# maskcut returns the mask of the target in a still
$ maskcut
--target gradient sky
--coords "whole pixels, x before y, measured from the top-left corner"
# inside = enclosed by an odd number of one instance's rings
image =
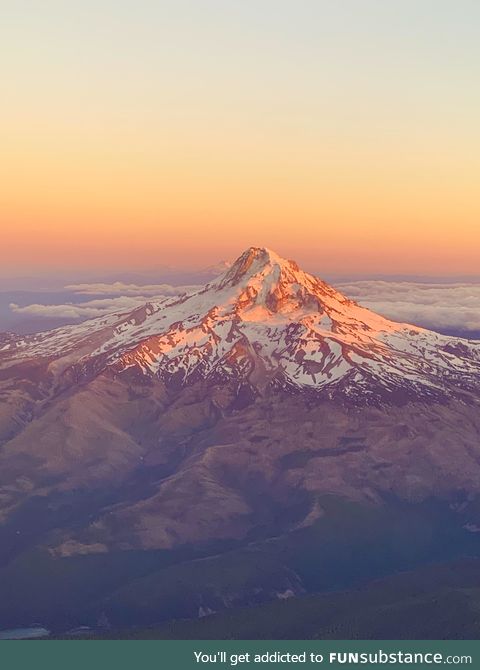
[[[0,273],[24,273],[50,268],[152,268],[157,264],[200,265],[235,256],[249,245],[266,245],[303,263],[331,272],[478,273],[480,254],[480,3],[476,0],[129,0],[0,0],[0,150]]]

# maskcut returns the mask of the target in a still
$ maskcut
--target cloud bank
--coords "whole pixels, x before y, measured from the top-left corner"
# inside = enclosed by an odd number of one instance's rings
[[[140,304],[146,302],[150,299],[144,295],[137,298],[122,296],[117,298],[101,299],[92,300],[77,304],[70,303],[60,304],[32,304],[25,306],[20,306],[15,303],[10,303],[10,308],[14,313],[33,316],[42,316],[47,318],[86,319],[104,315],[109,313],[127,311],[133,309]]]
[[[91,295],[107,295],[151,297],[155,296],[174,296],[194,290],[198,287],[193,285],[179,286],[175,286],[168,284],[155,284],[145,285],[129,284],[121,282],[116,282],[112,283],[91,283],[71,284],[64,287],[66,290],[76,294]]]
[[[20,307],[17,303],[9,303],[10,310],[15,314],[38,317],[83,320],[115,312],[129,311],[139,305],[154,299],[176,296],[194,290],[197,286],[174,286],[167,284],[137,285],[115,282],[110,284],[108,283],[74,284],[66,286],[65,290],[77,295],[95,296],[108,295],[113,297],[93,299],[78,303],[66,302],[62,304],[42,304],[36,303]]]
[[[480,283],[446,283],[394,282],[374,280],[341,283],[336,286],[340,291],[360,304],[393,320],[411,323],[435,330],[480,331]]]

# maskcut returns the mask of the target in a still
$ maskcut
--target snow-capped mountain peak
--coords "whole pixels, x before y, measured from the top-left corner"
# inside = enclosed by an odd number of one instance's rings
[[[295,261],[284,259],[274,252],[266,248],[249,247],[226,272],[206,287],[205,292],[213,290],[220,294],[229,294],[235,296],[237,311],[244,313],[254,308],[263,308],[265,318],[272,314],[292,314],[302,309],[308,312],[323,311],[326,306],[354,304],[320,279],[302,271]]]
[[[286,272],[290,269],[298,271],[298,267],[295,262],[286,260],[282,258],[274,252],[266,248],[250,247],[240,255],[237,259],[226,271],[216,283],[220,286],[238,284],[259,275],[267,276],[271,271],[279,275]]]
[[[253,395],[273,389],[341,396],[367,402],[377,402],[395,398],[405,400],[413,396],[446,397],[454,394],[467,398],[480,388],[480,344],[448,337],[410,325],[390,321],[353,302],[317,277],[302,271],[294,261],[286,260],[266,248],[249,247],[222,275],[203,287],[190,293],[149,303],[126,314],[118,314],[31,337],[9,339],[0,350],[0,361],[7,365],[19,359],[43,358],[52,376],[89,377],[100,374],[133,375],[160,381],[168,387],[176,388],[195,383],[226,384],[250,388]]]

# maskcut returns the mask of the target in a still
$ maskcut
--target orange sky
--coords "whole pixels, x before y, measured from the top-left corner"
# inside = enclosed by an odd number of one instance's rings
[[[6,102],[0,111],[0,179],[1,273],[51,268],[153,268],[158,264],[199,266],[235,256],[248,245],[264,245],[328,272],[461,274],[478,273],[480,250],[480,138],[479,47],[471,23],[480,17],[478,5],[467,3],[463,14],[454,3],[437,3],[435,18],[413,2],[391,3],[388,9],[373,0],[364,3],[290,2],[261,0],[262,12],[240,3],[206,2],[201,13],[195,3],[184,0],[175,8],[147,3],[100,3],[103,9],[92,24],[93,1],[73,9],[52,1],[27,11],[13,8],[0,36],[11,58],[0,66]]]

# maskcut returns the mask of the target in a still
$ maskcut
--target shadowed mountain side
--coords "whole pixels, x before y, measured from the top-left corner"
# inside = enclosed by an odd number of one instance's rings
[[[106,639],[343,639],[432,639],[477,639],[480,633],[478,614],[480,607],[480,591],[478,584],[480,561],[472,559],[434,565],[374,581],[361,588],[337,593],[276,600],[272,603],[246,608],[240,608],[187,621],[176,621],[153,628],[111,630],[92,634],[85,631],[85,638]]]

